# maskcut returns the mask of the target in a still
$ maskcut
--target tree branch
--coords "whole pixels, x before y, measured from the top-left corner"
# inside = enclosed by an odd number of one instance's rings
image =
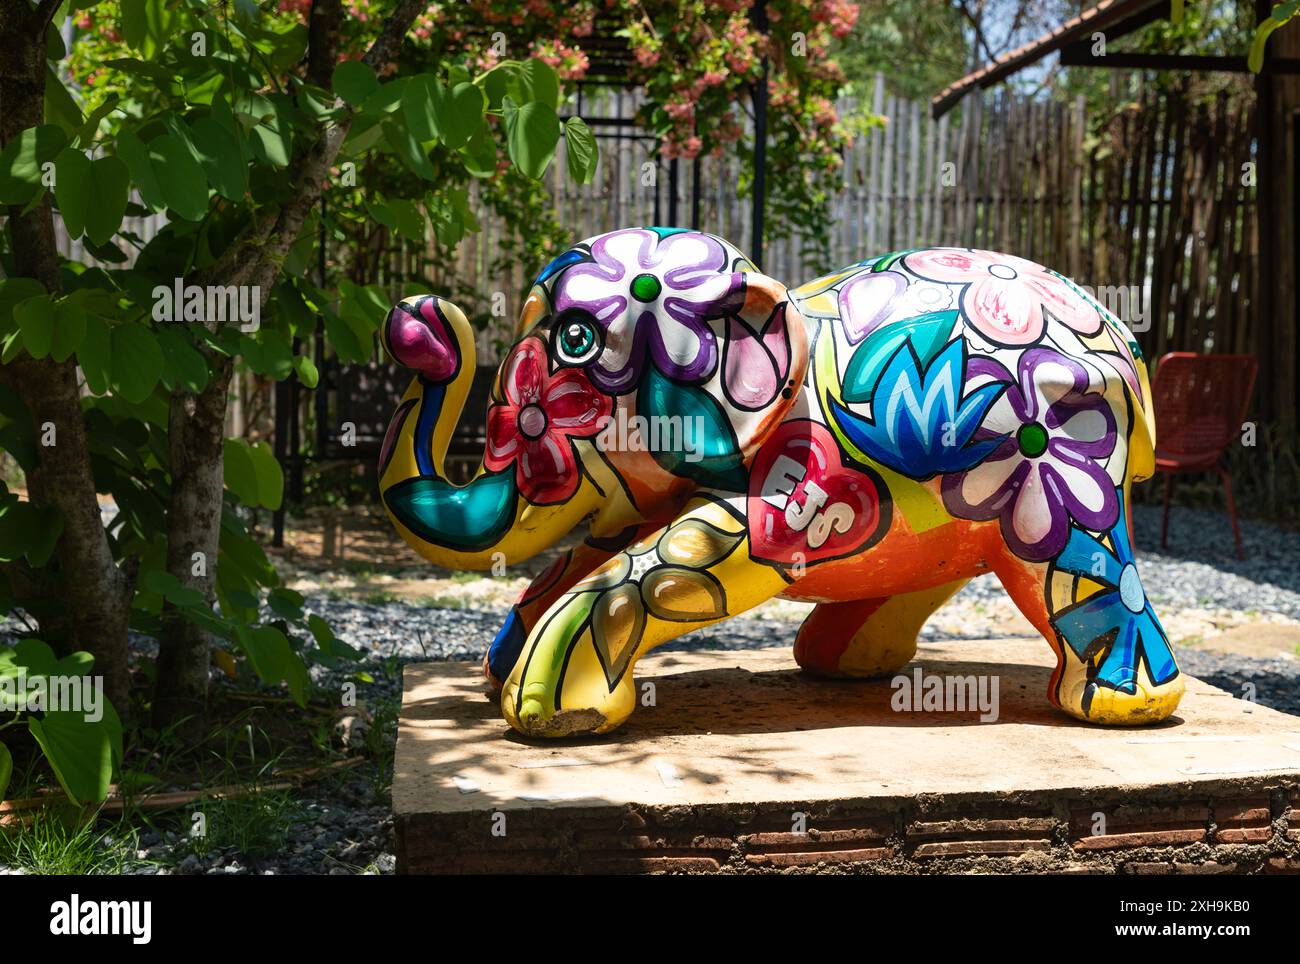
[[[31,26],[38,31],[43,31],[51,22],[62,1],[63,0],[42,0],[33,12],[33,21]]]
[[[341,0],[313,0],[310,14],[306,77],[309,83],[328,89],[330,85],[333,70],[337,63],[340,31],[343,18]]]

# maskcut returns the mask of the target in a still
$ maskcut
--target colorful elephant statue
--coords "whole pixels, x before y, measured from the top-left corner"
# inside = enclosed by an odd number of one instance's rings
[[[1172,714],[1185,687],[1174,656],[1137,573],[1127,514],[1129,484],[1153,473],[1154,422],[1146,370],[1134,337],[1116,317],[1065,277],[1022,258],[978,250],[938,248],[887,253],[787,291],[723,239],[690,229],[642,228],[610,232],[573,246],[542,269],[529,293],[492,391],[482,466],[464,487],[447,481],[443,462],[475,370],[474,332],[459,308],[435,296],[410,297],[392,309],[381,333],[390,356],[415,373],[381,446],[381,498],[397,530],[416,551],[444,568],[486,570],[532,557],[587,523],[589,535],[531,581],[488,650],[484,663],[510,727],[530,736],[557,737],[613,731],[633,712],[635,661],[655,646],[778,597],[816,603],[797,633],[793,657],[805,671],[836,678],[893,675],[912,659],[923,622],[971,578],[991,571],[1057,654],[1047,699],[1073,717],[1103,724],[1152,724]]]

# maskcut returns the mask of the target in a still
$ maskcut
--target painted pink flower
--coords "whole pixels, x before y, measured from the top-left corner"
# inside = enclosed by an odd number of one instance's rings
[[[571,439],[595,436],[612,410],[612,399],[594,388],[581,368],[565,367],[549,373],[547,347],[541,339],[529,336],[513,349],[502,370],[502,388],[505,400],[489,407],[486,426],[487,446],[483,464],[491,471],[499,471],[515,463],[518,487],[528,500],[536,504],[552,504],[568,500],[578,488],[579,476]]]
[[[904,257],[907,268],[920,277],[939,282],[964,285],[960,303],[965,320],[990,342],[1003,346],[1023,346],[1036,343],[1044,333],[1048,314],[1080,335],[1096,335],[1103,321],[1097,310],[1061,278],[1036,263],[1014,256],[973,249],[935,248],[914,252]]]

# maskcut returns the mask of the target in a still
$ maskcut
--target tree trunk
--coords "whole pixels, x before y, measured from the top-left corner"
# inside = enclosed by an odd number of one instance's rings
[[[223,498],[223,441],[228,389],[233,367],[230,358],[221,358],[206,388],[199,394],[173,392],[169,410],[169,446],[172,481],[168,518],[166,570],[187,587],[200,591],[211,606],[214,602]],[[165,728],[188,718],[192,732],[200,729],[205,718],[209,673],[209,640],[207,631],[185,618],[169,605],[163,615],[152,718],[156,728]]]
[[[38,436],[52,428],[52,444],[37,445],[38,467],[29,479],[29,496],[35,504],[53,507],[62,516],[63,526],[56,554],[71,646],[88,651],[95,657],[94,672],[104,678],[105,693],[123,717],[128,711],[127,633],[133,578],[116,565],[101,518],[89,458],[76,366],[72,359],[61,363],[23,355],[6,366],[5,378],[19,394],[33,418]],[[0,6],[0,139],[4,144],[24,130],[42,124],[45,75],[45,32],[56,5],[45,2],[33,10],[24,0],[5,0]],[[53,297],[62,293],[50,198],[48,193],[25,215],[21,206],[10,206],[8,224],[17,276],[37,279]]]
[[[167,570],[184,584],[201,591],[210,602],[214,600],[223,488],[223,443],[231,364],[226,358],[208,387],[197,397],[184,393],[173,394],[170,404],[169,427],[173,498],[168,516]],[[258,285],[263,310],[286,257],[323,190],[324,182],[350,128],[351,116],[345,116],[295,152],[294,169],[299,172],[298,190],[277,213],[259,213],[245,231],[212,266],[191,281],[199,285]],[[164,727],[190,717],[196,729],[203,721],[209,676],[209,634],[172,611],[164,612],[153,713],[154,726]],[[325,84],[336,60],[341,10],[338,0],[319,0],[312,14],[308,73],[313,82]],[[365,59],[372,67],[384,64],[395,54],[408,28],[424,5],[423,0],[402,0],[386,21]],[[195,552],[205,553],[205,574],[195,576]]]

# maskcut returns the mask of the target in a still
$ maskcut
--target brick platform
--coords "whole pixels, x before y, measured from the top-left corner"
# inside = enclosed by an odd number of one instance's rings
[[[605,738],[532,745],[510,732],[486,694],[477,664],[435,663],[407,666],[393,787],[399,871],[410,873],[481,872],[918,872],[1187,873],[1300,872],[1300,718],[1256,706],[1192,678],[1175,719],[1154,729],[1108,729],[1081,724],[1052,710],[1043,700],[1052,658],[1040,639],[925,644],[916,660],[927,675],[997,677],[1000,700],[998,721],[981,723],[978,712],[894,712],[890,681],[818,681],[799,674],[786,647],[759,651],[655,654],[638,665],[638,685],[654,683],[654,706],[640,706],[623,729]]]

